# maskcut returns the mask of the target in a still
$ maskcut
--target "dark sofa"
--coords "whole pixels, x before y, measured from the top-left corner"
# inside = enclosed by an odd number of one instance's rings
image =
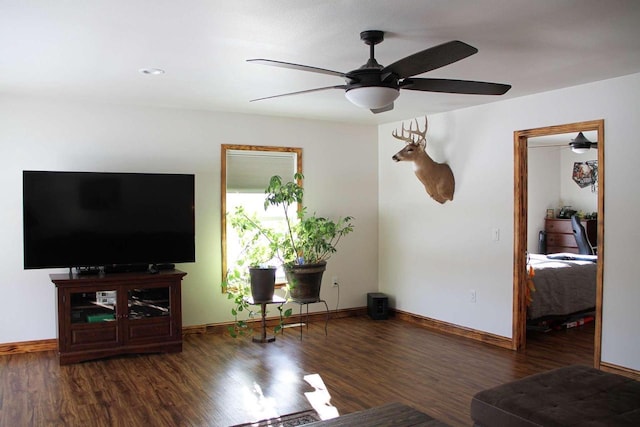
[[[585,427],[608,426],[640,426],[640,382],[627,377],[584,366],[575,365],[537,374],[477,393],[473,398],[471,404],[471,416],[476,426],[489,427],[495,426],[504,427],[556,427],[575,426]]]

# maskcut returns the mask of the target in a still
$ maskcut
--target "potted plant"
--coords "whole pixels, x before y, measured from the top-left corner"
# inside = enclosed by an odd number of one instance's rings
[[[342,237],[353,231],[353,217],[348,216],[333,220],[313,214],[309,215],[305,207],[299,209],[297,215],[292,215],[290,209],[295,204],[302,205],[304,193],[304,189],[301,185],[303,174],[295,174],[292,181],[283,182],[282,178],[276,175],[271,177],[269,184],[265,191],[266,195],[264,205],[265,209],[272,205],[283,209],[285,220],[284,230],[275,230],[264,227],[259,223],[251,221],[250,225],[269,242],[270,249],[283,265],[287,279],[291,299],[298,301],[315,301],[319,299],[320,288],[322,276],[326,268],[326,262],[336,251],[336,246]]]
[[[241,249],[234,267],[237,277],[246,283],[246,274],[248,270],[251,293],[255,301],[263,301],[272,299],[275,288],[275,278],[276,268],[273,264],[269,264],[273,259],[275,254],[274,249],[270,243],[273,238],[270,234],[270,230],[256,227],[259,221],[255,215],[249,216],[241,205],[230,217],[230,222],[238,236]]]
[[[240,266],[259,263],[274,258],[278,259],[286,274],[290,299],[300,302],[310,302],[319,300],[320,287],[327,260],[336,252],[336,247],[342,237],[354,230],[353,217],[347,216],[335,220],[308,214],[305,206],[292,215],[290,208],[295,205],[302,206],[304,190],[301,184],[304,175],[296,173],[292,181],[284,182],[280,176],[272,176],[265,191],[266,196],[264,204],[265,211],[270,206],[280,207],[283,211],[285,219],[283,227],[278,229],[266,226],[254,215],[248,214],[242,207],[238,207],[229,217],[233,227],[241,238],[243,248]],[[253,314],[246,298],[249,294],[245,270],[236,268],[228,272],[227,281],[230,290],[229,298],[235,300],[235,306],[232,312],[236,320],[235,334],[241,333],[248,328],[245,322],[237,320],[239,312],[246,310]],[[290,316],[291,309],[284,311],[284,317]],[[276,332],[282,327],[281,323]]]
[[[234,305],[231,312],[234,317],[234,324],[229,327],[230,335],[235,338],[240,335],[245,335],[253,332],[246,320],[240,318],[242,313],[246,312],[249,319],[261,312],[253,309],[255,305],[249,303],[249,297],[253,297],[253,302],[267,301],[272,299],[275,291],[275,282],[276,266],[267,264],[274,256],[269,237],[264,234],[267,230],[262,231],[258,225],[259,221],[255,215],[249,216],[242,207],[238,207],[234,213],[228,216],[230,223],[238,235],[241,250],[237,259],[227,272],[226,279],[222,285],[229,298],[234,300]],[[275,328],[274,332],[277,333],[281,329],[282,323]],[[282,308],[278,307],[282,317],[283,313]]]

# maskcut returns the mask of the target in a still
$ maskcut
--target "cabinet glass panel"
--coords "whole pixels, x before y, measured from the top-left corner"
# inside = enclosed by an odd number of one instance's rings
[[[155,317],[170,316],[170,287],[162,287],[160,288],[142,288],[132,289],[128,291],[128,318],[131,320]]]
[[[113,290],[105,290],[94,292],[74,292],[70,293],[71,323],[98,323],[102,322],[115,321],[116,317],[117,291]]]

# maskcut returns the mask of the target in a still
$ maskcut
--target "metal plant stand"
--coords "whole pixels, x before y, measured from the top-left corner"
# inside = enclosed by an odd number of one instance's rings
[[[299,305],[299,317],[300,321],[299,325],[300,331],[300,340],[302,340],[302,329],[303,323],[306,325],[308,331],[309,304],[318,303],[324,303],[326,311],[325,328],[325,335],[328,336],[328,332],[329,310],[328,305],[326,301],[318,298],[312,299],[292,299],[291,302]],[[305,322],[302,322],[302,308],[304,304],[306,308]]]
[[[275,335],[271,336],[267,336],[266,313],[267,305],[272,304],[278,304],[282,306],[287,300],[274,294],[273,298],[269,300],[254,301],[253,297],[245,297],[245,299],[249,304],[254,305],[261,305],[261,337],[253,337],[251,341],[258,343],[267,343],[276,341]],[[280,314],[280,319],[282,322],[282,314]]]

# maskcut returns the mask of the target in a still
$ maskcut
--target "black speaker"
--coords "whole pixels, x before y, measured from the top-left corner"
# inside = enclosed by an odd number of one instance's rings
[[[383,320],[388,318],[388,298],[385,294],[381,293],[367,293],[367,301],[368,313],[371,318],[375,320]]]

